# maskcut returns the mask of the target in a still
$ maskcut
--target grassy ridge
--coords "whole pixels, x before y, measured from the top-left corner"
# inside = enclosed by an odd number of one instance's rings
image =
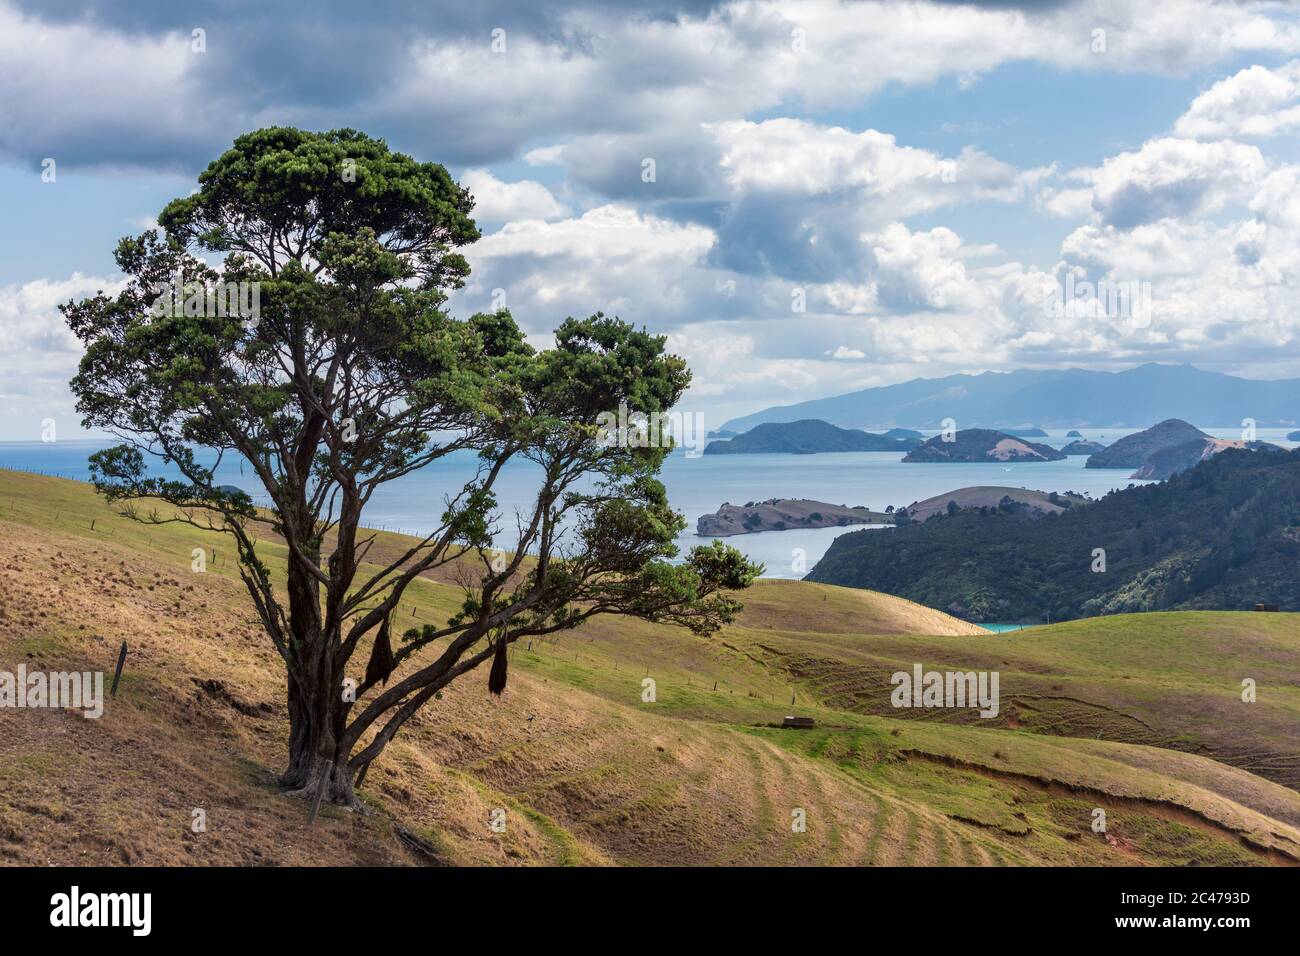
[[[284,759],[283,670],[252,616],[220,537],[179,525],[147,528],[115,516],[85,485],[0,471],[0,667],[110,669],[122,639],[131,646],[121,690],[98,722],[58,712],[0,710],[0,859],[18,862],[602,864],[606,863],[995,865],[1004,864],[1276,863],[1300,860],[1300,794],[1259,775],[1190,753],[1120,742],[1036,733],[1028,715],[1019,729],[902,719],[835,681],[908,662],[993,661],[1020,703],[1031,678],[1122,690],[1175,688],[1197,695],[1242,666],[1292,667],[1295,642],[1285,633],[1255,635],[1228,616],[1177,614],[1143,640],[1088,631],[1089,624],[995,638],[946,615],[889,596],[801,582],[762,582],[748,594],[741,622],[710,641],[644,622],[605,620],[513,652],[511,681],[503,700],[490,698],[478,673],[451,686],[374,765],[362,791],[372,814],[330,813],[310,832],[301,803],[279,795],[271,778]],[[443,580],[418,581],[401,613],[416,623],[441,620],[459,604],[459,592]],[[1260,677],[1262,714],[1294,736],[1294,696],[1275,700],[1271,683]],[[815,732],[783,731],[772,726],[793,709],[818,718]],[[206,574],[190,572],[191,548],[216,546]],[[279,574],[284,550],[267,541],[268,565]],[[194,808],[207,810],[208,832],[189,829]],[[1162,670],[1159,662],[1182,646],[1188,662]],[[1089,828],[1097,806],[1107,811],[1107,834]],[[495,809],[507,812],[504,834],[488,827]],[[646,676],[656,681],[656,702],[641,701]],[[397,548],[401,538],[381,535],[381,545]]]

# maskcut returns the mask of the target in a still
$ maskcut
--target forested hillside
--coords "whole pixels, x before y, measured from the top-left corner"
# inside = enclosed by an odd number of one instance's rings
[[[1163,483],[1116,491],[1092,504],[1036,519],[1011,502],[996,508],[963,509],[887,531],[841,535],[809,575],[809,580],[885,591],[977,621],[1040,621],[1159,609],[1249,609],[1260,601],[1293,610],[1300,608],[1300,452],[1229,450]]]

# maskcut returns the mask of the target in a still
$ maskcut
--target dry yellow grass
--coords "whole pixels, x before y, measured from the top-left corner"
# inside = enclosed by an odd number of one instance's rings
[[[892,595],[802,581],[762,579],[744,594],[745,609],[737,623],[755,629],[791,630],[821,634],[862,634],[989,635],[985,629],[942,612]]]
[[[0,667],[111,670],[122,639],[131,647],[121,689],[99,721],[70,713],[0,710],[0,861],[13,863],[314,864],[820,864],[981,865],[1064,863],[1270,863],[1300,858],[1296,794],[1196,756],[997,730],[931,725],[835,710],[753,650],[757,640],[782,642],[794,627],[843,635],[971,634],[971,626],[898,599],[799,582],[763,582],[750,591],[741,624],[708,641],[671,628],[613,619],[515,653],[509,687],[499,701],[485,692],[486,675],[474,674],[448,688],[374,764],[362,792],[370,813],[326,810],[314,830],[305,827],[306,806],[277,792],[272,779],[286,757],[282,665],[262,636],[228,567],[189,572],[190,530],[143,529],[108,514],[83,485],[0,474]],[[453,587],[423,581],[410,601],[413,620],[432,620],[457,604]],[[804,733],[774,729],[793,691],[821,727]],[[1109,835],[1090,832],[1091,811],[1100,800],[1112,811]],[[648,670],[659,683],[656,703],[641,703],[641,682]],[[207,833],[189,829],[195,807],[207,811]],[[506,812],[503,833],[489,826],[493,811]]]

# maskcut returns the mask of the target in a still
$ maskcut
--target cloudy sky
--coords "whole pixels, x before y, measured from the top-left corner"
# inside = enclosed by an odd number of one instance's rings
[[[66,382],[80,357],[56,304],[117,285],[111,251],[118,237],[143,230],[238,133],[269,124],[359,128],[422,160],[440,161],[474,191],[483,239],[468,251],[474,278],[453,303],[459,315],[490,307],[496,289],[539,346],[563,317],[606,310],[664,333],[696,373],[685,407],[705,414],[709,427],[756,409],[919,376],[1028,367],[1126,368],[1144,361],[1183,362],[1258,378],[1300,376],[1300,11],[1291,3],[1218,3],[1202,0],[955,3],[791,2],[462,3],[248,2],[0,0],[0,404],[0,440],[36,440],[47,417],[67,436],[78,428]],[[1087,299],[1084,282],[1130,290],[1144,307],[1121,312]]]

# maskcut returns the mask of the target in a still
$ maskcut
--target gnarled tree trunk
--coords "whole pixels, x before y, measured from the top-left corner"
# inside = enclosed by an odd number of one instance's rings
[[[279,782],[288,789],[313,800],[323,787],[322,801],[353,807],[358,807],[347,762],[348,754],[340,748],[346,726],[347,707],[341,676],[335,672],[334,648],[337,644],[337,634],[323,631],[320,625],[318,580],[291,558],[288,577],[293,643],[288,684],[288,709],[290,724],[289,763]]]
[[[324,785],[323,801],[353,807],[358,805],[353,789],[352,774],[347,765],[347,755],[340,747],[345,727],[346,712],[342,685],[335,687],[333,681],[310,680],[311,674],[301,674],[298,679],[290,679],[288,699],[290,723],[289,765],[280,779],[283,786],[313,800]]]

